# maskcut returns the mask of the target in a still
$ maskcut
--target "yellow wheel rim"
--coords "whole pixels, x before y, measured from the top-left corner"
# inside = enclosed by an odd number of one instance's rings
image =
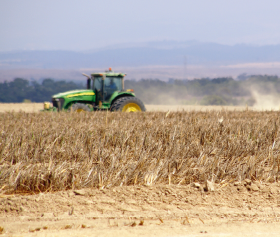
[[[127,104],[123,107],[122,112],[137,112],[141,111],[141,108],[135,103],[131,103]]]
[[[82,112],[86,112],[86,111],[82,109],[78,109],[74,112],[78,112],[78,113]]]

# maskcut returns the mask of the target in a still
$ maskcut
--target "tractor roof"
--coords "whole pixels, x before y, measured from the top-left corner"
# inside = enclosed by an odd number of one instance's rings
[[[91,76],[101,76],[106,75],[106,77],[123,77],[127,74],[118,72],[113,72],[111,68],[109,68],[109,70],[104,72],[92,73]]]

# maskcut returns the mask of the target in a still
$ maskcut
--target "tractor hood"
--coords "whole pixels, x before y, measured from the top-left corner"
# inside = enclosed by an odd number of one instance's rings
[[[51,97],[54,98],[69,98],[79,96],[86,96],[86,95],[90,96],[96,94],[91,90],[71,90],[73,91],[69,91],[61,93],[56,94]]]

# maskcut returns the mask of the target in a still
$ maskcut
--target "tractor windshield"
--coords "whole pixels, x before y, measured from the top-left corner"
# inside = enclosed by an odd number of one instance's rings
[[[105,81],[104,82],[105,90],[121,91],[122,89],[122,82],[121,77],[106,77]]]
[[[111,98],[112,94],[116,91],[121,91],[122,89],[122,78],[120,77],[106,77],[105,81],[104,82],[104,97],[105,101],[107,101]]]
[[[104,83],[103,85],[102,82],[103,80],[102,76],[95,76],[94,79],[94,84],[93,88],[96,92],[97,93],[97,97],[102,98],[104,98],[100,100],[109,101],[112,95],[115,91],[121,91],[123,90],[122,85],[122,77],[115,76],[107,76],[104,81]],[[102,88],[103,86],[104,85],[104,88]]]
[[[104,89],[107,90],[121,91],[122,89],[122,77],[106,77],[105,81],[104,82]],[[97,90],[101,90],[102,88],[102,78],[101,76],[99,77],[95,77],[94,80],[94,89]]]

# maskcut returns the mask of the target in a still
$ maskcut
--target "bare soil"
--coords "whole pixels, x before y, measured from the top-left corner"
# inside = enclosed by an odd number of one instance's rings
[[[18,112],[38,112],[43,109],[43,103],[0,103],[0,112],[13,112],[11,111]]]
[[[207,192],[201,188],[193,185],[124,186],[105,189],[88,189],[63,191],[52,193],[24,194],[4,195],[0,196],[0,225],[3,229],[2,236],[124,236],[271,236],[280,236],[280,183],[266,184],[255,182],[250,183],[248,180],[241,183],[233,183],[215,184],[215,191]]]

